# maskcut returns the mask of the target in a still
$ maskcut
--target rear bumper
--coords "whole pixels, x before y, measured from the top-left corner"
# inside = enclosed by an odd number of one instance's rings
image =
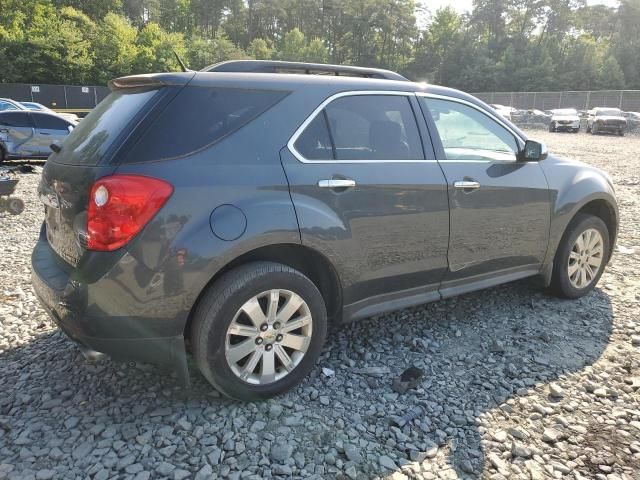
[[[166,324],[160,328],[154,327],[154,320],[150,319],[122,316],[115,317],[101,313],[94,303],[96,295],[100,295],[100,280],[94,284],[84,284],[72,279],[71,270],[60,261],[50,247],[43,230],[32,254],[32,282],[34,290],[41,304],[61,330],[85,350],[91,350],[102,353],[119,360],[133,360],[168,365],[174,367],[183,381],[188,382],[188,374],[184,341],[183,335],[166,336]]]

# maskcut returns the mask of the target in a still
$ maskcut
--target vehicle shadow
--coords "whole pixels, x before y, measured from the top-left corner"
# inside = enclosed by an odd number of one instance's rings
[[[96,455],[110,456],[95,445],[136,449],[136,462],[151,466],[162,460],[185,465],[195,472],[205,463],[213,463],[213,472],[221,472],[232,456],[231,468],[260,474],[270,451],[268,445],[285,441],[291,448],[288,458],[280,460],[319,478],[342,478],[349,468],[356,478],[384,477],[399,471],[410,477],[449,470],[450,478],[480,478],[484,469],[486,433],[480,419],[486,415],[508,415],[507,401],[595,362],[606,348],[612,328],[613,315],[609,298],[600,288],[581,300],[560,301],[521,282],[333,328],[317,368],[295,391],[266,402],[244,404],[221,398],[191,366],[193,383],[190,390],[182,389],[173,375],[155,366],[106,361],[90,365],[83,359],[77,347],[60,332],[48,333],[21,347],[0,353],[0,380],[5,383],[0,401],[0,452],[16,466],[16,471],[57,466],[67,458],[80,475],[95,475]],[[392,378],[413,364],[425,372],[421,385],[400,395],[391,390]],[[416,419],[400,428],[394,425],[394,420],[419,406],[423,409]],[[23,453],[59,445],[63,458]],[[183,446],[166,458],[161,449],[176,442]],[[118,472],[118,455],[114,456],[111,474]],[[123,440],[117,445],[106,440]],[[257,420],[265,424],[252,428]]]

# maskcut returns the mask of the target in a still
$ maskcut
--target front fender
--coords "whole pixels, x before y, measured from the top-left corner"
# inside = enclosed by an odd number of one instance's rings
[[[608,175],[603,171],[591,166],[574,161],[555,158],[550,158],[540,164],[547,177],[551,195],[551,216],[549,242],[543,269],[545,276],[550,276],[554,257],[559,244],[571,220],[582,210],[594,202],[605,202],[613,214],[615,228],[611,236],[611,251],[615,244],[619,215],[616,197],[612,183]]]

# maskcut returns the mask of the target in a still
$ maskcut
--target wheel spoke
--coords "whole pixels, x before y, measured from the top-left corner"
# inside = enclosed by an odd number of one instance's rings
[[[261,377],[260,382],[265,384],[275,381],[275,373],[276,375],[275,366],[275,358],[274,351],[272,350],[270,351],[264,351],[262,358],[262,366]]]
[[[587,281],[589,282],[593,279],[595,275],[593,270],[589,264],[587,262],[584,266],[586,274]]]
[[[242,311],[248,316],[255,327],[257,328],[261,325],[267,321],[266,317],[256,297],[254,297],[245,303],[242,307]]]
[[[275,321],[279,302],[280,294],[279,290],[271,290],[269,293],[269,299],[267,315],[267,322],[271,324]]]
[[[575,251],[571,251],[569,255],[569,259],[578,261],[580,259],[580,255],[579,253]]]
[[[273,350],[286,370],[289,371],[293,368],[293,364],[291,359],[288,354],[281,345],[275,344]]]
[[[287,323],[280,329],[281,333],[287,333],[298,329],[310,324],[311,320],[311,316],[303,316],[305,317],[300,317],[294,320],[292,320]]]
[[[573,263],[575,264],[570,264],[568,268],[568,274],[571,278],[572,277],[579,267],[579,264],[577,263]]]
[[[291,348],[295,350],[305,352],[309,345],[310,341],[310,337],[301,335],[291,334],[285,334],[280,344],[286,347]]]
[[[290,320],[293,315],[298,311],[303,303],[302,298],[294,294],[288,300],[277,315],[277,320],[283,324]]]
[[[227,357],[229,362],[234,364],[238,362],[254,351],[255,351],[256,347],[254,340],[248,339],[240,343],[232,346],[228,349],[227,353]]]
[[[586,270],[584,267],[580,269],[580,280],[579,284],[580,288],[581,288],[585,286],[587,282],[586,275]]]
[[[592,234],[590,242],[588,246],[588,250],[593,251],[600,244],[601,240],[600,235],[595,231],[593,231]]]
[[[583,252],[584,250],[584,239],[585,233],[581,233],[583,234],[579,235],[576,241],[576,244],[578,248],[578,252]]]
[[[602,260],[600,257],[591,255],[587,260],[587,263],[591,266],[595,267],[597,269],[599,268],[602,262]]]
[[[262,350],[254,350],[251,356],[243,367],[242,371],[241,378],[245,379],[254,372],[259,361],[262,356]]]
[[[245,325],[237,323],[233,323],[229,328],[228,332],[230,335],[234,335],[248,337],[254,337],[258,335],[259,330],[253,326]]]

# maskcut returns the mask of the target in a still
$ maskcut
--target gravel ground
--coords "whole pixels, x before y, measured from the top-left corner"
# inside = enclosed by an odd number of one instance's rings
[[[640,324],[637,317],[640,298],[640,138],[534,132],[552,151],[608,169],[615,182],[622,215],[618,250],[595,292],[578,301],[560,301],[524,281],[363,321],[333,331],[316,370],[301,386],[287,395],[267,402],[243,404],[220,398],[194,370],[194,387],[189,391],[180,390],[172,376],[154,366],[112,362],[86,363],[75,345],[59,332],[37,303],[30,286],[29,256],[43,213],[34,193],[38,175],[23,175],[18,189],[28,208],[19,217],[0,216],[0,478],[94,478],[172,478],[394,478],[509,478],[640,479]],[[426,372],[418,388],[399,395],[392,388],[392,379],[412,364]],[[411,411],[416,418],[402,427],[397,426],[398,418]]]

